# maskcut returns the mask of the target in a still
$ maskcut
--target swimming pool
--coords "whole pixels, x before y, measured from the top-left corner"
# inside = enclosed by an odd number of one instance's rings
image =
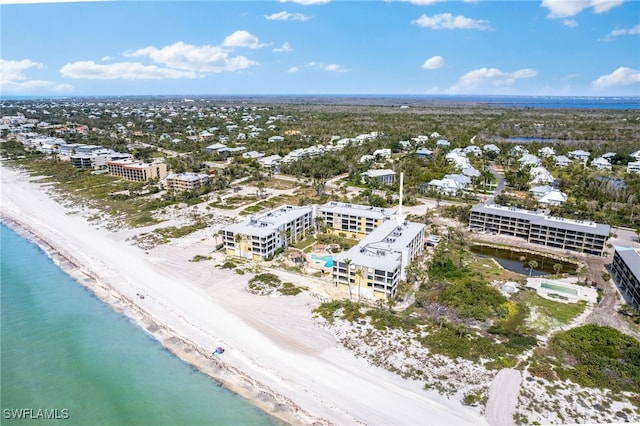
[[[554,290],[562,292],[576,296],[578,295],[578,291],[575,289],[562,286],[546,282],[542,282],[541,284],[541,288],[549,290]]]
[[[311,258],[314,260],[323,261],[326,268],[332,268],[333,266],[333,257],[329,255],[324,256],[320,256],[313,254],[312,253]]]

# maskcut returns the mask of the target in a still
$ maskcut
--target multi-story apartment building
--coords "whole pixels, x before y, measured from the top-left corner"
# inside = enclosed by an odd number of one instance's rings
[[[613,261],[610,267],[611,275],[626,299],[628,300],[630,305],[640,309],[640,248],[636,248],[615,246],[615,251]]]
[[[469,226],[470,230],[495,233],[523,238],[529,242],[551,247],[581,252],[594,255],[602,256],[610,230],[610,226],[585,220],[576,220],[553,217],[543,213],[491,204],[478,204],[471,208]]]
[[[335,256],[333,264],[333,278],[335,286],[344,288],[349,290],[350,294],[369,299],[386,299],[396,295],[399,281],[406,278],[405,271],[408,264],[423,251],[425,225],[406,221],[399,221],[394,218],[382,223],[354,247]]]
[[[331,201],[319,207],[318,212],[318,216],[326,226],[328,231],[337,234],[343,233],[348,238],[361,239],[395,214],[396,209],[374,207],[363,205],[346,203]]]
[[[165,189],[172,191],[189,191],[205,185],[209,182],[209,175],[202,173],[171,173],[165,178],[164,185]]]
[[[144,182],[153,179],[163,180],[167,175],[167,168],[166,164],[161,162],[147,163],[140,162],[132,159],[124,159],[120,160],[108,161],[106,165],[110,175],[123,177],[128,180]]]
[[[257,260],[264,260],[273,256],[278,249],[285,246],[291,241],[296,240],[310,230],[313,223],[312,218],[313,209],[311,206],[297,207],[285,205],[258,216],[254,216],[244,222],[226,226],[222,229],[223,243],[228,255]]]

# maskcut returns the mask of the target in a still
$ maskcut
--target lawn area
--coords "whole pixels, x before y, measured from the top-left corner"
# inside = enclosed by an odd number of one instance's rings
[[[530,318],[529,326],[538,331],[547,332],[550,328],[569,324],[570,322],[584,311],[586,302],[572,303],[564,303],[551,300],[538,296],[535,291],[528,290],[524,290],[514,295],[517,299],[528,306],[532,312]]]

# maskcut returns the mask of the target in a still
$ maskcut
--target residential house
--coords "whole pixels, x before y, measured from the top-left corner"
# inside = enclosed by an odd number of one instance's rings
[[[534,167],[538,166],[541,164],[541,160],[536,156],[531,154],[523,154],[519,159],[520,166],[521,168],[529,166]]]
[[[415,155],[420,158],[426,158],[432,155],[433,151],[432,151],[425,147],[421,147],[416,150]]]
[[[383,184],[393,184],[395,181],[395,177],[396,173],[392,170],[388,169],[371,169],[367,171],[362,173],[361,174],[361,179],[364,184],[368,179],[375,180]]]
[[[532,167],[529,172],[531,179],[529,183],[533,185],[547,184],[551,184],[555,182],[555,178],[551,174],[545,167],[540,166],[538,167]]]
[[[538,150],[538,155],[542,157],[548,157],[553,156],[555,155],[555,151],[553,147],[550,147],[546,146],[541,148]]]
[[[640,161],[636,161],[632,162],[629,162],[627,165],[627,170],[626,168],[627,173],[640,173]]]
[[[258,159],[258,162],[265,168],[270,170],[274,173],[280,173],[280,162],[282,159],[282,157],[276,154]]]
[[[242,154],[242,157],[248,159],[258,159],[264,157],[265,154],[260,152],[254,151],[250,151]]]
[[[555,157],[555,166],[561,168],[565,167],[571,164],[572,160],[567,157],[563,155],[560,155]]]
[[[567,154],[569,157],[584,163],[589,160],[590,154],[588,151],[580,150],[573,150],[575,151],[571,151]]]
[[[599,157],[591,161],[591,167],[595,167],[599,170],[611,170],[612,166],[608,160],[602,157]]]
[[[376,158],[376,160],[390,159],[391,157],[391,149],[386,148],[384,149],[379,149],[374,151],[372,155]]]
[[[640,150],[638,150],[631,153],[630,156],[631,157],[636,161],[640,161]]]
[[[492,153],[499,154],[500,152],[500,148],[499,148],[494,144],[485,144],[482,149],[483,149],[484,152],[488,153]]]
[[[450,142],[448,140],[442,139],[438,139],[436,143],[436,147],[440,147],[445,148],[450,146]]]
[[[550,206],[558,206],[564,204],[567,200],[567,195],[559,190],[553,189],[555,190],[550,191],[539,199],[538,201],[541,205]]]

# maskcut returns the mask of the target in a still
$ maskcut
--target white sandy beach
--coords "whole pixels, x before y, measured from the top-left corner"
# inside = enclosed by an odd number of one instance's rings
[[[219,380],[228,388],[244,396],[266,411],[288,423],[301,424],[475,425],[488,423],[478,409],[464,406],[458,401],[424,389],[422,383],[409,380],[370,364],[339,345],[335,337],[312,318],[311,310],[320,303],[319,298],[308,292],[294,297],[268,297],[252,295],[245,290],[251,274],[241,275],[214,267],[220,261],[188,262],[197,254],[209,256],[213,249],[213,238],[160,246],[147,252],[126,241],[123,235],[89,223],[84,217],[59,204],[26,175],[3,167],[0,210],[5,221],[17,223],[37,236],[43,246],[50,245],[53,258],[65,264],[61,256],[77,266],[63,265],[101,298],[132,317],[179,356]],[[209,354],[217,345],[227,348],[222,357],[214,358]]]

